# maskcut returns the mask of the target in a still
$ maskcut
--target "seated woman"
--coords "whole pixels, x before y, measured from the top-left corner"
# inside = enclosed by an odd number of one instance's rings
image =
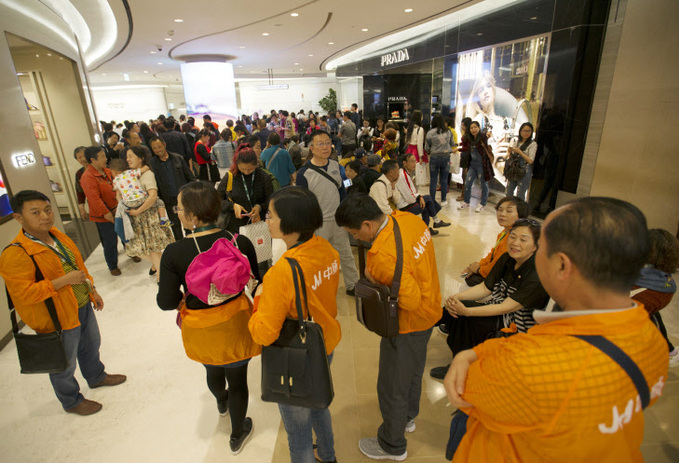
[[[345,172],[347,179],[351,180],[351,185],[347,189],[347,194],[362,193],[369,193],[365,183],[362,178],[359,174],[363,165],[360,160],[354,160],[345,165]]]
[[[549,301],[549,297],[540,283],[535,266],[535,254],[537,250],[540,233],[540,224],[532,219],[519,219],[512,225],[507,241],[508,251],[499,259],[482,285],[478,285],[449,297],[445,303],[445,309],[453,317],[448,326],[449,331],[447,342],[454,355],[460,351],[473,348],[501,329],[509,328],[513,323],[519,332],[525,332],[535,324],[532,314],[534,310],[543,309]],[[448,366],[432,368],[430,375],[437,379],[444,379]],[[490,297],[490,299],[482,303],[475,302]]]
[[[247,380],[247,370],[250,359],[260,353],[261,347],[254,343],[247,327],[252,311],[252,305],[243,291],[216,305],[209,305],[188,291],[186,275],[189,266],[200,253],[209,250],[218,239],[225,238],[232,242],[234,236],[214,225],[221,210],[221,202],[214,187],[208,182],[201,181],[187,184],[181,188],[178,198],[177,214],[185,230],[193,230],[185,238],[168,246],[160,262],[160,279],[156,303],[163,310],[180,310],[182,337],[187,356],[204,365],[207,372],[207,385],[217,402],[218,413],[223,416],[230,410],[231,430],[230,447],[233,454],[238,454],[251,435],[253,426],[251,418],[246,418],[249,396]],[[250,264],[250,270],[255,278],[259,279],[256,254],[253,245],[246,237],[239,235],[235,241],[238,250],[246,256]]]
[[[272,195],[266,220],[272,237],[282,239],[288,249],[265,276],[255,299],[256,310],[248,325],[254,341],[266,346],[277,340],[286,318],[297,318],[294,283],[291,268],[286,258],[294,258],[302,268],[308,297],[308,310],[313,320],[322,327],[329,363],[341,336],[340,324],[337,320],[337,305],[336,298],[339,280],[339,254],[326,240],[313,233],[323,225],[323,215],[316,196],[306,188],[291,186],[277,191]],[[289,405],[279,404],[279,409],[288,437],[291,461],[295,463],[314,462],[312,429],[316,436],[318,462],[335,462],[334,439],[329,409],[312,409]],[[317,284],[314,276],[321,272],[325,275]]]
[[[224,177],[217,187],[217,191],[222,202],[222,212],[223,228],[232,233],[237,233],[240,227],[247,224],[251,221],[255,223],[263,220],[267,211],[267,206],[274,189],[270,178],[258,165],[257,155],[249,143],[241,143],[235,152],[231,169]]]
[[[417,162],[414,153],[407,153],[399,159],[401,165],[398,182],[396,183],[396,187],[400,195],[400,199],[395,206],[400,210],[410,212],[416,215],[420,215],[429,228],[429,220],[433,217],[434,224],[430,231],[432,235],[436,235],[440,232],[434,229],[452,225],[443,221],[436,216],[442,207],[429,195],[420,195],[411,174],[415,169]]]

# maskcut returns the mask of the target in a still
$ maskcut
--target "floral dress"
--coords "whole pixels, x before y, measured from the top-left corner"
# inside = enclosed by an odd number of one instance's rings
[[[131,224],[135,234],[134,238],[127,243],[125,248],[127,256],[134,257],[139,257],[146,256],[154,252],[162,252],[168,244],[174,242],[174,238],[171,227],[164,227],[160,225],[160,220],[156,205],[154,205],[137,216],[130,216]],[[147,194],[150,189],[157,189],[156,181],[153,172],[148,171],[141,175],[140,180],[143,188]]]

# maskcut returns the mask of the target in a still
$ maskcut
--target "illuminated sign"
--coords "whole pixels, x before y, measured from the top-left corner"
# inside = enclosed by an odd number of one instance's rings
[[[13,164],[18,168],[23,168],[36,163],[35,153],[31,152],[23,153],[15,154],[11,156]]]
[[[381,56],[381,67],[387,66],[410,60],[410,58],[407,48],[402,49],[394,52],[386,54]]]

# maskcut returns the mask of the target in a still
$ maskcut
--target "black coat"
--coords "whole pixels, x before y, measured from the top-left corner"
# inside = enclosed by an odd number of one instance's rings
[[[165,171],[160,160],[154,155],[150,161],[151,170],[153,170],[158,188],[158,195],[164,202],[172,204],[176,202],[177,194],[173,194],[169,186]],[[195,178],[183,157],[175,153],[168,152],[169,157],[167,161],[172,163],[175,182],[178,190],[185,184],[195,180]]]
[[[248,224],[249,218],[236,219],[234,212],[234,203],[238,204],[249,211],[256,205],[260,205],[260,219],[264,221],[268,206],[269,200],[273,192],[273,186],[270,178],[259,166],[252,175],[251,179],[245,179],[248,183],[248,188],[251,188],[249,200],[245,190],[244,177],[239,171],[233,176],[232,191],[226,192],[229,176],[228,172],[222,179],[217,188],[219,196],[222,201],[222,215],[221,219],[223,228],[233,233],[237,233],[240,227]]]

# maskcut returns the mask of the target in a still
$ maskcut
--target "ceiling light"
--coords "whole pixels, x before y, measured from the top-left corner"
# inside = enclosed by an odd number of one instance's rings
[[[484,34],[480,32],[476,34],[478,35],[476,36],[481,36]]]
[[[269,33],[265,33],[267,32],[261,34],[264,36],[269,36]]]
[[[164,64],[161,62],[156,63],[159,65],[160,65]]]
[[[172,39],[168,37],[163,40],[167,41],[171,41]]]
[[[106,76],[107,74],[104,72],[103,71],[102,76]]]
[[[38,54],[35,55],[37,59],[38,58],[41,56]]]
[[[238,47],[241,49],[245,49],[247,47],[243,46]]]
[[[238,65],[238,68],[242,68],[243,66],[242,65]]]
[[[150,71],[144,70],[143,73],[148,74],[149,72]]]
[[[312,57],[313,57],[313,54],[310,54],[307,56]]]
[[[300,71],[302,71],[304,70],[300,68]]]
[[[51,53],[47,53],[47,56],[50,57],[53,55]]]
[[[129,81],[130,80],[129,75],[128,73],[123,73],[123,77],[125,81]]]
[[[406,13],[410,13],[414,11],[413,10],[412,8],[408,8],[404,10]]]
[[[297,13],[291,13],[290,15],[293,17],[297,17],[300,15]]]
[[[334,42],[328,42],[328,45],[334,45]]]
[[[366,32],[369,30],[366,28],[361,29],[362,32]]]
[[[154,51],[151,51],[150,54],[155,54],[158,52]]]
[[[539,19],[535,16],[533,17],[531,17],[530,20],[534,20]]]
[[[182,19],[176,18],[178,19],[174,19],[174,22],[178,23],[182,23],[183,21],[183,19]]]
[[[299,65],[299,63],[297,62],[295,62],[294,65]]]

